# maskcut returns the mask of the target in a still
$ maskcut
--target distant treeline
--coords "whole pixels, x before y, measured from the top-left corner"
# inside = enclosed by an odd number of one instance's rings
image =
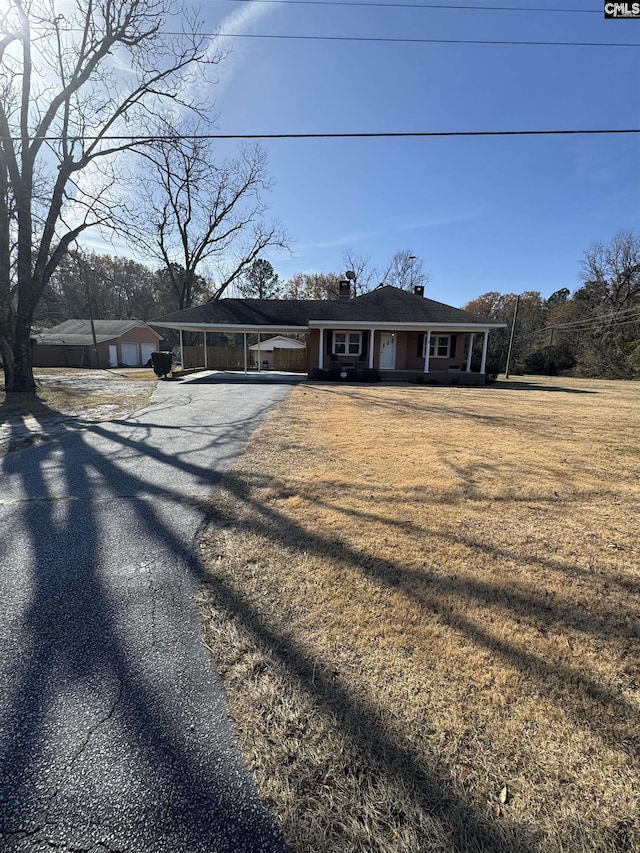
[[[581,267],[583,285],[573,292],[563,287],[545,300],[537,290],[516,294],[485,293],[465,305],[465,309],[506,325],[504,329],[490,334],[488,361],[489,372],[505,371],[509,340],[515,320],[510,372],[554,375],[568,371],[580,376],[611,378],[640,378],[640,236],[623,230],[607,245],[595,243],[585,252]],[[133,260],[104,254],[69,255],[56,270],[38,307],[36,323],[48,327],[69,318],[87,318],[90,312],[96,319],[154,319],[179,309],[180,267],[155,270]],[[237,289],[242,295],[272,298],[337,298],[339,280],[344,276],[337,273],[298,274],[282,282],[267,261],[257,260]],[[192,283],[192,304],[201,304],[217,294],[215,284],[198,275]],[[375,277],[359,275],[359,293],[374,285]],[[406,281],[393,273],[385,275],[387,283],[410,288]]]
[[[577,376],[628,379],[640,378],[640,236],[623,230],[607,245],[595,243],[585,253],[581,268],[584,284],[572,294],[566,287],[543,299],[537,290],[521,293],[516,314],[516,294],[487,293],[465,305],[468,310],[507,324],[504,330],[492,333],[489,338],[489,361],[496,372],[505,371],[510,333],[516,316],[510,372],[555,375],[569,370]]]

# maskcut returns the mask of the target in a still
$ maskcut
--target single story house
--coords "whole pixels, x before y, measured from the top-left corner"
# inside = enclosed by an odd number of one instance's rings
[[[158,350],[161,336],[145,322],[138,320],[98,320],[70,319],[52,328],[38,330],[33,337],[33,365],[41,367],[95,367],[142,366],[148,363],[153,352]]]
[[[242,333],[245,341],[244,370],[248,365],[246,338],[248,334],[306,334],[307,366],[310,376],[324,370],[338,370],[341,376],[350,376],[354,370],[377,370],[385,378],[423,381],[446,384],[484,384],[489,332],[504,325],[424,297],[422,287],[412,293],[390,286],[382,286],[353,298],[349,286],[345,281],[338,300],[309,300],[221,299],[168,315],[152,322],[156,326],[180,331],[181,346],[183,332],[204,332],[204,351],[208,332]],[[473,360],[474,344],[480,340],[478,363]]]

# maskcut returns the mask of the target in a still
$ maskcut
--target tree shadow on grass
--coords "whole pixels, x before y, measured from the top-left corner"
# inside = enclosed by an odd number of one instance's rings
[[[221,734],[207,727],[207,701],[180,716],[175,709],[188,695],[168,657],[163,661],[168,671],[155,682],[144,665],[148,656],[163,656],[163,646],[172,642],[161,630],[166,621],[186,618],[178,602],[193,591],[190,581],[203,579],[203,569],[174,520],[178,506],[201,511],[203,493],[220,483],[219,470],[149,443],[152,422],[127,433],[101,426],[6,458],[1,465],[8,487],[3,509],[6,520],[0,542],[5,554],[25,554],[7,561],[5,598],[10,604],[4,641],[10,701],[2,715],[0,810],[4,838],[67,843],[81,836],[92,843],[137,849],[130,837],[144,827],[146,849],[179,851],[280,849],[280,842],[266,815],[244,812],[238,796],[244,784],[231,767],[232,786],[219,786],[220,768],[227,761],[215,746]],[[391,778],[401,778],[442,825],[455,851],[534,851],[535,843],[516,827],[498,828],[443,774],[435,778],[422,757],[397,740],[372,707],[340,685],[287,636],[277,635],[247,599],[215,577],[210,586],[223,607],[280,657],[301,686],[330,707],[347,736],[363,753],[376,755]],[[339,558],[385,585],[405,576],[407,568],[378,560],[364,566],[360,556],[329,536],[311,537],[274,509],[254,503],[248,482],[230,473],[224,479],[233,494],[256,512],[250,528],[281,545]],[[605,690],[548,661],[535,660],[442,606],[436,595],[419,598],[423,608],[480,645],[534,675],[542,693],[567,680],[584,698],[585,717],[579,724],[589,728],[588,709],[613,702]],[[127,529],[144,532],[155,543],[152,554],[131,544],[130,564],[110,578],[104,567],[105,549]],[[122,450],[164,467],[165,477],[152,481],[119,465]],[[236,439],[237,424],[231,423],[209,445],[220,453]],[[196,479],[200,488],[190,495],[174,487],[175,476],[187,473]],[[107,520],[97,507],[112,500],[111,513],[124,518],[124,526]],[[192,737],[189,718],[201,737],[203,730],[210,736],[207,754]],[[485,597],[485,590],[465,590],[465,595]],[[15,584],[23,567],[30,577]],[[263,848],[256,847],[255,837],[266,838]],[[222,723],[222,738],[231,736]],[[626,706],[615,706],[626,717]]]
[[[34,392],[22,394],[16,399],[9,398],[0,403],[0,452],[9,452],[44,442],[68,432],[81,428],[85,425],[77,416],[64,414],[50,407]]]
[[[632,601],[627,612],[616,613],[616,628],[612,631],[603,624],[600,615],[553,602],[545,603],[543,595],[530,600],[522,594],[505,591],[499,583],[473,582],[457,575],[439,576],[428,570],[416,571],[393,559],[381,559],[366,551],[354,550],[338,536],[310,533],[273,507],[251,497],[255,484],[250,475],[244,477],[234,472],[224,474],[224,485],[234,497],[251,510],[248,518],[242,518],[242,527],[286,548],[294,547],[302,553],[332,558],[347,565],[355,572],[372,578],[384,588],[399,590],[408,598],[417,602],[425,612],[473,641],[477,646],[490,651],[531,678],[539,693],[553,700],[568,687],[578,700],[574,708],[565,708],[568,714],[574,713],[576,723],[613,747],[631,743],[631,754],[640,755],[640,715],[637,708],[618,693],[611,691],[598,682],[569,667],[544,658],[503,640],[461,613],[451,603],[453,594],[462,601],[485,606],[495,601],[516,619],[535,614],[564,628],[596,636],[604,633],[620,635],[637,642],[637,630],[634,626],[636,613]],[[486,546],[463,534],[449,537],[452,542],[486,550]],[[426,538],[443,536],[440,531],[427,529],[422,532]],[[635,731],[634,740],[629,740],[630,733]]]
[[[593,389],[583,389],[559,385],[543,384],[544,377],[540,377],[540,382],[533,382],[522,379],[499,379],[491,386],[497,390],[518,391],[531,391],[552,392],[583,395],[592,395],[600,393]]]
[[[477,648],[501,660],[506,667],[519,672],[535,693],[569,717],[577,728],[599,739],[606,747],[623,753],[631,763],[640,753],[638,708],[619,690],[601,682],[596,676],[509,640],[469,614],[469,607],[494,608],[500,623],[500,612],[516,623],[533,618],[568,631],[578,630],[588,637],[617,635],[631,644],[637,643],[633,602],[626,612],[616,613],[613,633],[597,613],[590,614],[565,602],[548,602],[542,594],[531,600],[515,591],[505,591],[498,582],[471,582],[453,573],[444,575],[428,570],[416,571],[393,559],[380,559],[370,553],[352,549],[337,533],[310,533],[275,507],[253,497],[253,489],[270,485],[246,472],[225,473],[224,485],[241,506],[237,520],[243,532],[263,537],[283,550],[283,563],[291,551],[322,559],[373,580],[383,589],[393,590],[419,606],[424,617],[450,629]],[[238,588],[213,568],[206,586],[216,606],[244,624],[259,645],[275,651],[303,689],[334,717],[368,764],[414,788],[421,807],[438,820],[452,839],[451,849],[458,851],[536,850],[539,845],[521,828],[489,821],[450,779],[437,778],[425,767],[437,765],[437,761],[396,738],[393,731],[381,724],[380,714],[335,679],[336,661],[329,661],[324,668],[310,661],[307,652],[292,640],[290,634],[252,609]],[[601,827],[602,839],[612,833],[631,839],[624,819],[618,828]],[[452,535],[452,542],[483,547],[463,533],[460,538]],[[633,849],[633,841],[621,843],[620,850]],[[423,530],[427,541],[439,531]],[[224,521],[234,525],[234,510]],[[287,497],[296,498],[295,489]],[[320,833],[317,849],[322,849]]]

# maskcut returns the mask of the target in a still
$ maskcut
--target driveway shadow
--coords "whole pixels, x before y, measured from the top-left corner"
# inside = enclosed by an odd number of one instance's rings
[[[184,536],[179,518],[199,524],[202,490],[214,488],[221,476],[214,466],[197,465],[156,450],[132,434],[126,436],[100,424],[30,449],[7,454],[0,462],[5,489],[0,506],[0,550],[5,568],[0,584],[5,606],[0,633],[4,700],[0,712],[0,834],[6,849],[41,849],[42,845],[80,849],[98,848],[137,851],[281,851],[285,848],[274,820],[258,802],[257,791],[241,760],[215,675],[201,646],[192,598],[203,569],[194,553],[192,535]],[[166,481],[151,484],[125,465],[133,452],[166,465]],[[192,496],[172,486],[171,471],[188,469],[201,485]],[[231,422],[217,435],[217,449],[236,441],[239,425]],[[108,557],[124,540],[121,563]]]

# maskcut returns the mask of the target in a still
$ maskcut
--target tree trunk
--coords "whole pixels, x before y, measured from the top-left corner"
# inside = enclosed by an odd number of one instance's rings
[[[25,333],[16,335],[11,347],[7,346],[5,340],[2,341],[2,352],[4,365],[5,389],[7,394],[15,393],[34,392],[36,387],[33,375],[33,355],[29,332],[27,329]]]

